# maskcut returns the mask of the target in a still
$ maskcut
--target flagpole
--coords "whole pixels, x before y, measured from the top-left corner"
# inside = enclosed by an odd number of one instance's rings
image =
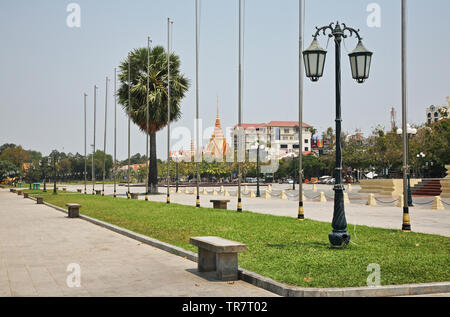
[[[150,46],[151,40],[149,36],[147,39],[147,48],[148,52],[147,57],[147,98],[146,119],[146,172],[147,170],[146,177],[146,193],[145,200],[148,201],[149,195],[149,167],[150,169],[149,162],[149,104],[150,82]]]
[[[238,78],[238,120],[238,131],[239,129],[238,135],[242,133],[241,129],[242,123],[242,111],[241,113],[242,105],[242,0],[239,0],[239,55]],[[238,154],[238,201],[237,212],[242,212],[241,184],[242,179],[241,168],[241,160]],[[241,146],[240,144],[242,140],[238,137],[238,153]]]
[[[303,1],[299,0],[299,198],[298,219],[302,221],[304,220],[303,183],[303,59],[302,55],[303,47]],[[295,178],[294,180],[294,187],[295,185]]]
[[[105,185],[106,169],[106,152],[107,132],[107,119],[108,95],[108,81],[109,81],[108,77],[106,77],[105,96],[105,117],[104,136],[104,150],[103,169],[103,175],[102,192],[102,196],[104,196]]]
[[[117,84],[116,86],[117,80],[117,70],[118,69],[114,68],[114,156],[113,171],[114,187],[114,191],[113,195],[115,199],[116,197],[116,173],[115,168],[116,170],[116,164],[117,156],[116,158],[117,142]]]
[[[167,133],[167,204],[170,204],[170,128],[171,112],[171,108],[170,101],[171,103],[170,95],[171,91],[170,86],[170,54],[171,50],[170,43],[170,38],[171,24],[173,24],[173,20],[172,22],[169,17],[168,20],[168,35],[167,40],[168,38],[167,49],[167,69],[168,73],[167,78],[167,83],[168,89],[167,87],[168,97],[168,110],[167,117],[168,115],[167,128],[168,126]]]
[[[96,96],[98,87],[95,84],[94,86],[94,125],[93,142],[93,146],[92,165],[92,183],[93,187],[92,191],[92,195],[95,195],[95,161],[94,159],[96,147]]]
[[[128,186],[127,199],[131,199],[130,184],[130,167],[131,163],[130,152],[130,136],[131,130],[130,132],[131,122],[131,106],[132,108],[131,101],[131,55],[129,52],[128,59],[128,165],[127,176]]]
[[[197,159],[200,157],[199,152],[199,15],[199,0],[196,0],[195,4],[196,34],[196,154],[195,156],[197,177],[196,178],[197,195],[196,200],[196,208],[200,207],[200,193],[199,189],[200,179],[200,170],[199,163]]]
[[[85,92],[84,94],[84,152],[85,156],[84,165],[84,194],[87,194],[87,103],[86,99],[88,95]]]
[[[408,176],[409,172],[408,159],[408,143],[407,112],[407,76],[406,49],[407,41],[406,18],[407,4],[406,0],[402,0],[401,7],[401,30],[402,38],[401,42],[402,46],[402,93],[402,119],[403,141],[403,183],[404,195],[403,216],[403,220],[402,231],[407,232],[411,232],[410,216],[409,212],[408,195]]]

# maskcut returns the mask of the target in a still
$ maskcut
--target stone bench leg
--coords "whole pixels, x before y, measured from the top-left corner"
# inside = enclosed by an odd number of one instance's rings
[[[41,197],[37,197],[37,201],[36,199],[37,204],[43,204],[43,198]]]
[[[79,216],[79,208],[75,208],[73,207],[68,209],[68,217],[71,218],[78,218]]]
[[[218,280],[227,281],[234,281],[238,280],[238,257],[237,253],[216,253],[216,271]]]
[[[201,272],[209,272],[216,271],[216,253],[210,251],[199,247],[198,250],[198,271]]]

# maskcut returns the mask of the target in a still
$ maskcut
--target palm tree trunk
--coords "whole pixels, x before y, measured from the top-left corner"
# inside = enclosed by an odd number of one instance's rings
[[[156,133],[150,133],[150,166],[148,183],[151,194],[157,194],[158,192],[158,174],[157,161],[156,140]]]

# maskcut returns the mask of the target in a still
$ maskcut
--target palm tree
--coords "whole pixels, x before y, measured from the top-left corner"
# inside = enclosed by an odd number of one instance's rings
[[[158,177],[156,142],[156,133],[165,127],[168,123],[167,106],[167,53],[164,48],[159,45],[150,50],[150,68],[149,73],[150,83],[150,87],[149,91],[147,90],[148,48],[140,48],[133,50],[125,60],[119,65],[120,71],[119,78],[121,85],[118,91],[119,101],[126,113],[130,115],[131,119],[144,133],[148,131],[150,138],[150,167],[148,183],[151,193],[157,193]],[[171,113],[170,117],[172,122],[178,120],[181,116],[180,104],[186,93],[189,87],[189,79],[180,73],[180,59],[177,55],[171,54],[170,59],[170,65]],[[128,66],[130,60],[131,62],[130,68],[131,72],[131,108],[128,99]],[[149,98],[149,125],[147,128],[147,95]]]

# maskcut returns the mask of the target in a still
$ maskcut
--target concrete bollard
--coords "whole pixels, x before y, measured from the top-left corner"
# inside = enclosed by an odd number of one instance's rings
[[[37,197],[36,198],[36,203],[39,204],[43,204],[43,197],[39,196]]]
[[[214,196],[218,196],[218,193],[215,187],[213,190],[212,196],[213,195]]]
[[[175,189],[174,188],[170,188],[169,193],[171,194],[175,194]]]
[[[445,209],[440,196],[435,196],[434,199],[432,207],[433,210],[443,210]]]
[[[202,195],[208,195],[206,188],[204,186],[202,193]]]
[[[77,204],[69,203],[65,205],[68,207],[68,217],[71,218],[78,218],[79,216],[79,210],[81,207],[81,205]]]
[[[283,190],[280,197],[282,200],[287,200],[288,198],[286,192]]]
[[[225,197],[230,197],[230,194],[227,189],[225,189],[224,194]]]
[[[270,192],[267,190],[266,190],[264,195],[263,198],[268,199],[272,198],[271,197]]]
[[[248,192],[248,187],[246,184],[244,187],[244,192]]]
[[[344,193],[344,204],[350,204],[349,196],[348,193]]]
[[[313,184],[313,192],[317,192],[317,185],[315,184]]]
[[[272,186],[270,183],[267,188],[267,192],[268,190],[269,194],[272,190]]]
[[[401,193],[401,195],[399,195],[397,206],[398,207],[402,208],[404,204],[404,197]]]
[[[224,186],[221,186],[220,189],[220,191],[222,194],[225,190]]]
[[[254,190],[250,190],[250,198],[256,198],[256,194]]]
[[[368,199],[367,205],[370,206],[377,206],[376,200],[375,199],[375,195],[373,194],[369,194]]]
[[[324,203],[328,202],[327,201],[326,197],[324,193],[325,192],[320,192],[319,202]]]

